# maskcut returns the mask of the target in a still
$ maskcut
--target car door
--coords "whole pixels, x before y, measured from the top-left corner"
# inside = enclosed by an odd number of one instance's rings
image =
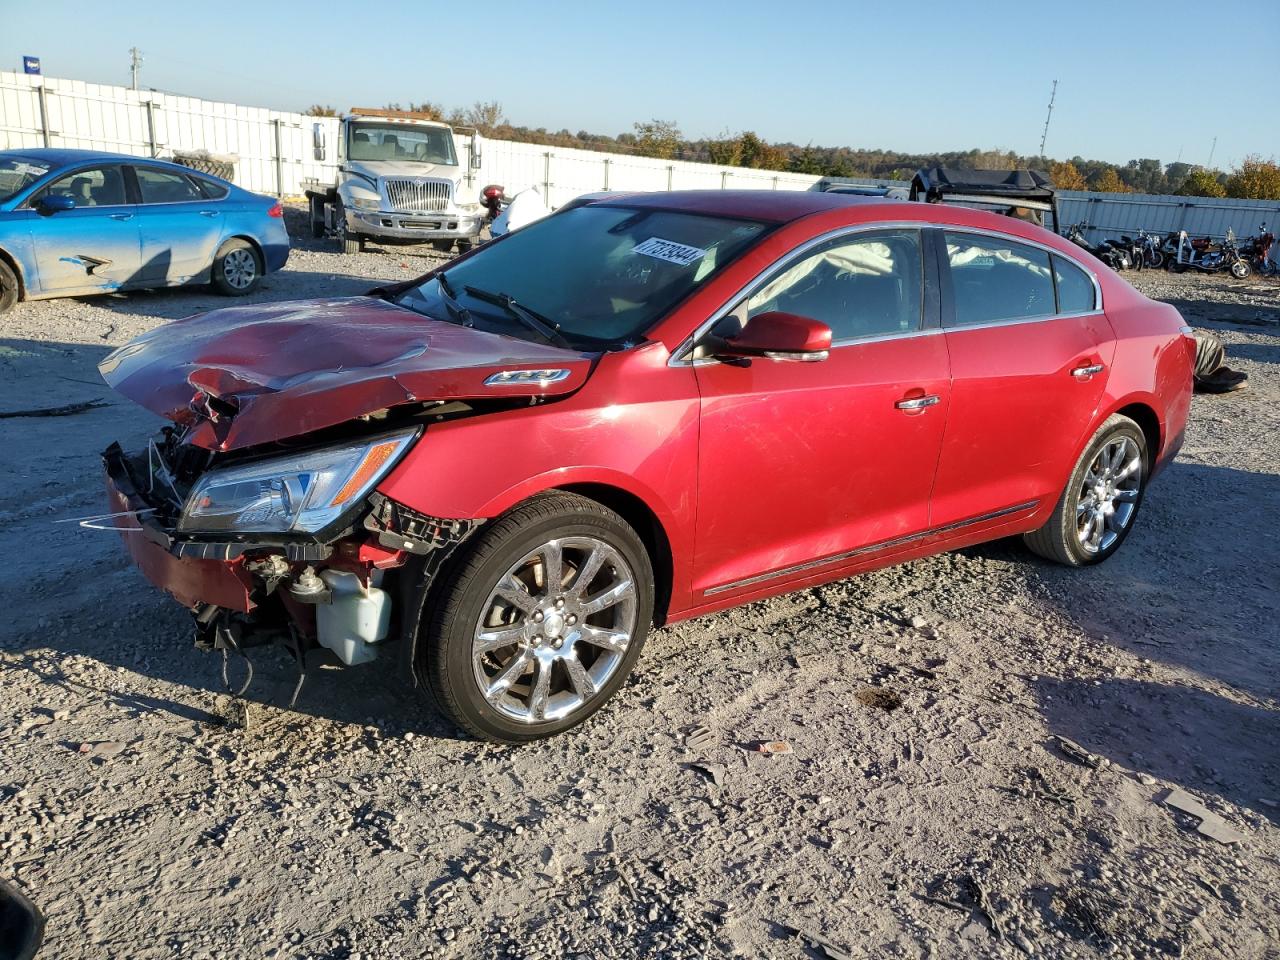
[[[1102,397],[1114,348],[1114,334],[1101,310],[1100,289],[1088,272],[1071,259],[1038,246],[987,233],[947,230],[944,235],[943,319],[952,375],[951,406],[933,499],[932,526],[940,527],[999,513],[1011,514],[1057,498]]]
[[[932,266],[926,271],[919,229],[852,231],[799,252],[768,275],[712,329],[725,336],[758,313],[780,311],[811,317],[832,327],[833,343],[827,359],[815,363],[763,359],[732,363],[700,358],[693,362],[701,397],[694,586],[696,603],[790,579],[808,569],[836,568],[852,554],[891,548],[894,542],[924,530],[947,410],[949,387],[945,344],[936,323],[937,298]]]
[[[43,292],[71,295],[118,289],[137,281],[140,264],[140,244],[135,205],[130,201],[121,167],[116,163],[76,169],[60,177],[34,194],[27,204],[31,240],[36,259],[39,288]],[[51,211],[41,206],[45,197],[61,197],[74,203],[73,208]]]
[[[138,216],[141,242],[142,278],[149,285],[162,286],[205,281],[224,229],[223,203],[206,198],[192,178],[176,171],[136,164],[132,169],[139,193]]]

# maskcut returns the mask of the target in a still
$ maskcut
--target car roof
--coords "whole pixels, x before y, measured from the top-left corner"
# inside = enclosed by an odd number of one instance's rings
[[[778,224],[794,221],[811,215],[880,199],[815,191],[779,190],[692,190],[648,193],[631,193],[595,201],[592,206],[621,206],[747,219]]]
[[[146,163],[175,169],[189,174],[195,172],[191,168],[163,160],[118,153],[91,150],[62,148],[18,148],[0,152],[0,157],[17,156],[46,163],[53,169],[57,169],[89,162],[115,162]]]

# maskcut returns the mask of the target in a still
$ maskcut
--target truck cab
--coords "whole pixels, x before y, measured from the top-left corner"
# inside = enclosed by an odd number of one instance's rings
[[[460,253],[473,246],[485,221],[485,211],[479,202],[464,202],[480,161],[477,133],[470,131],[463,150],[459,149],[458,137],[451,125],[407,111],[355,109],[341,120],[336,147],[337,173],[333,185],[311,181],[304,186],[309,201],[313,236],[336,236],[344,253],[359,252],[367,239],[383,243],[431,243],[445,252],[457,244]]]

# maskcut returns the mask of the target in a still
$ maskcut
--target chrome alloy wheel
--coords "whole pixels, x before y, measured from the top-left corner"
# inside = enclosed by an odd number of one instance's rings
[[[243,290],[251,286],[257,275],[258,267],[256,258],[251,250],[243,248],[239,248],[229,251],[223,258],[222,269],[223,275],[228,285],[237,290]]]
[[[580,710],[604,688],[620,667],[637,626],[637,598],[633,572],[618,550],[595,537],[577,536],[554,539],[532,550],[508,569],[489,593],[473,635],[472,658],[474,679],[487,702],[507,717],[528,724],[560,720]]]
[[[1099,450],[1082,478],[1076,509],[1077,538],[1082,548],[1089,554],[1096,554],[1109,548],[1132,520],[1140,493],[1142,480],[1142,457],[1137,445],[1129,436],[1117,436]]]

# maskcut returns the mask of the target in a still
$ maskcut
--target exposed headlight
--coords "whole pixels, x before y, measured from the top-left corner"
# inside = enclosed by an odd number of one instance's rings
[[[379,197],[369,197],[352,195],[351,200],[351,206],[355,209],[378,211],[381,205]]]
[[[394,465],[418,434],[417,429],[371,440],[215,470],[202,477],[189,496],[177,529],[186,532],[219,533],[315,533],[333,522],[360,500]]]

